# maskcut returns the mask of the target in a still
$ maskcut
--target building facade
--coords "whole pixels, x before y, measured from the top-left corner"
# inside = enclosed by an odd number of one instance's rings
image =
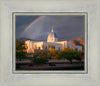
[[[45,49],[49,50],[49,49],[53,48],[57,50],[63,50],[65,46],[67,49],[68,47],[74,50],[78,50],[78,51],[82,50],[82,46],[77,46],[75,45],[73,46],[70,41],[69,43],[67,40],[63,41],[58,41],[57,35],[56,34],[53,29],[53,27],[47,38],[47,41],[42,41],[38,42],[29,40],[25,41],[25,43],[27,46],[27,53],[34,53],[36,49],[37,51],[38,49],[41,50]]]

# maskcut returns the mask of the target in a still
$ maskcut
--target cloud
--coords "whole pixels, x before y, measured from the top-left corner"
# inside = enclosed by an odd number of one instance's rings
[[[29,29],[24,32],[21,36],[22,37],[24,37],[34,39],[46,40],[47,39],[47,35],[48,35],[52,28],[52,26],[54,27],[54,31],[55,31],[59,39],[64,39],[68,40],[74,37],[80,36],[80,35],[84,36],[84,16],[45,16],[43,17],[36,22],[36,23],[31,25],[31,27],[29,27]],[[23,22],[25,21],[21,20],[20,23],[21,21]],[[19,26],[20,28],[22,27],[20,26]]]

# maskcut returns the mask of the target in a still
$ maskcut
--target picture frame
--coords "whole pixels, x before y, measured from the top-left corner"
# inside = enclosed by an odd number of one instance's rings
[[[87,34],[88,30],[87,25],[88,14],[84,12],[67,12],[69,13],[65,12],[60,13],[62,12],[52,12],[54,13],[50,12],[51,13],[47,12],[39,12],[41,13],[37,12],[13,12],[12,15],[12,20],[13,34],[12,32],[13,36],[13,58],[12,56],[13,62],[12,60],[13,64],[13,68],[12,69],[13,73],[16,73],[14,74],[18,73],[21,74],[19,73],[24,74],[22,73],[28,74],[32,73],[33,74],[40,74],[38,73],[43,74],[61,74],[65,73],[66,75],[66,73],[71,74],[69,73],[74,74],[79,74],[83,73],[84,74],[88,73],[88,64],[87,66],[88,62],[88,55],[87,51],[88,47],[87,42],[88,35]],[[71,16],[69,17],[74,16],[75,18],[75,16],[79,17],[77,16],[84,16],[84,32],[82,33],[86,33],[84,35],[85,40],[84,53],[85,51],[84,60],[85,60],[84,63],[84,70],[76,70],[78,71],[74,70],[63,70],[65,71],[61,70],[57,70],[59,71],[53,70],[44,70],[46,71],[42,70],[43,71],[39,70],[41,71],[37,70],[30,70],[32,71],[28,70],[22,70],[24,71],[20,70],[16,70],[16,47],[15,49],[16,43],[16,34],[15,36],[16,32],[16,28],[17,30],[16,25],[16,16],[45,16],[43,15],[48,16]]]
[[[99,6],[99,1],[97,0],[92,1],[92,2],[88,0],[88,1],[77,0],[74,2],[73,0],[69,1],[65,0],[59,1],[57,2],[56,0],[52,1],[46,0],[48,1],[39,1],[41,0],[35,1],[9,1],[9,2],[6,0],[0,2],[0,29],[0,41],[1,39],[0,48],[0,63],[3,65],[0,65],[0,85],[5,86],[12,86],[10,85],[17,86],[25,86],[23,85],[30,86],[36,85],[34,86],[47,86],[45,85],[52,86],[62,86],[60,85],[67,86],[65,85],[73,86],[77,85],[81,86],[85,85],[86,86],[91,86],[91,85],[95,86],[99,86],[100,77],[99,72],[100,72],[99,65],[99,51],[100,51],[98,46],[100,42],[99,39],[100,38],[99,33],[100,32],[99,27],[100,29],[99,22],[100,22],[99,17],[100,19],[99,13],[100,15]],[[13,51],[12,53],[13,47],[12,48],[13,43],[12,40],[13,42],[12,19],[12,12],[87,12],[88,14],[88,54],[88,73],[84,74],[56,74],[58,73],[52,74],[39,74],[41,73],[35,74],[16,74],[12,72],[12,61]],[[94,29],[95,27],[95,31]],[[5,82],[6,80],[6,84]]]

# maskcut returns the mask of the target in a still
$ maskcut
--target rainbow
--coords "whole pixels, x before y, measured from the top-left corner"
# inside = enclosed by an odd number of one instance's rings
[[[24,33],[25,31],[29,29],[29,27],[39,19],[43,16],[40,16],[38,17],[34,20],[22,31],[20,35]]]

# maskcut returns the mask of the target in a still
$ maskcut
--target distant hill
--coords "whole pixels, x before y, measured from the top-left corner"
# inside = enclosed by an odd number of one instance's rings
[[[26,40],[37,41],[46,41],[44,40],[38,40],[26,38],[19,38],[15,39],[18,40],[22,42],[25,42]]]

